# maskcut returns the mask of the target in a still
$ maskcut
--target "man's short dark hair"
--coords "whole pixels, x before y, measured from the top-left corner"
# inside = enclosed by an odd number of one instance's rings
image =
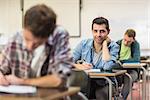
[[[32,34],[36,37],[42,38],[46,38],[49,37],[50,34],[52,34],[56,26],[56,15],[54,11],[50,8],[43,4],[39,4],[37,5],[36,5],[27,10],[24,18],[24,28],[25,28],[32,32]]]
[[[135,30],[131,29],[127,29],[125,33],[125,35],[127,35],[129,37],[133,37],[134,40],[136,35],[136,34]]]
[[[95,18],[92,22],[92,31],[93,29],[93,25],[96,24],[100,25],[105,24],[106,26],[106,28],[109,32],[109,22],[106,18],[102,17],[99,17]]]

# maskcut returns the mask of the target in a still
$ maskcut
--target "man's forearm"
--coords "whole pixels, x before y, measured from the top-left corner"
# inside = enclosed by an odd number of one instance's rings
[[[60,86],[61,82],[62,82],[61,78],[60,78],[56,75],[49,75],[45,76],[37,78],[28,79],[24,79],[21,84],[26,85],[31,85],[39,87],[56,87]]]
[[[110,60],[111,56],[110,55],[109,50],[107,46],[107,42],[105,42],[104,44],[103,42],[102,54],[102,58],[105,62],[106,61]]]

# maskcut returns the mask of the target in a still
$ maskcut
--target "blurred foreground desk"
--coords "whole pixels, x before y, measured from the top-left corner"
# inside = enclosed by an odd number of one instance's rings
[[[146,70],[143,66],[147,65],[145,64],[147,63],[126,63],[122,64],[123,68],[134,69],[134,68],[138,68],[143,70],[143,78],[142,91],[142,100],[146,100]]]
[[[66,90],[62,90],[49,88],[38,88],[37,93],[35,94],[14,94],[0,93],[0,100],[58,100],[63,98],[67,96],[70,96],[76,94],[80,91],[80,88],[78,87],[70,87]]]
[[[109,100],[113,99],[112,98],[112,83],[110,79],[108,78],[111,77],[116,77],[116,76],[125,74],[127,71],[125,70],[114,70],[111,72],[91,72],[93,71],[88,72],[89,77],[92,78],[99,78],[106,79],[108,81],[109,85]]]

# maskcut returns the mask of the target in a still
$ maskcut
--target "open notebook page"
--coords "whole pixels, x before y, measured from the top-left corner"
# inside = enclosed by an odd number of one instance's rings
[[[37,90],[36,87],[32,86],[16,85],[2,86],[0,84],[0,92],[11,93],[20,93],[18,94],[23,93],[36,93]]]

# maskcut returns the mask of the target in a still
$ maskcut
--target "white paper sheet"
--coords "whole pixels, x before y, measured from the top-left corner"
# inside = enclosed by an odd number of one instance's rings
[[[92,72],[101,72],[100,69],[89,69],[84,71],[87,73]]]
[[[25,93],[36,93],[37,90],[36,87],[30,86],[16,85],[2,86],[0,84],[0,92],[13,93],[20,93],[18,94]]]

